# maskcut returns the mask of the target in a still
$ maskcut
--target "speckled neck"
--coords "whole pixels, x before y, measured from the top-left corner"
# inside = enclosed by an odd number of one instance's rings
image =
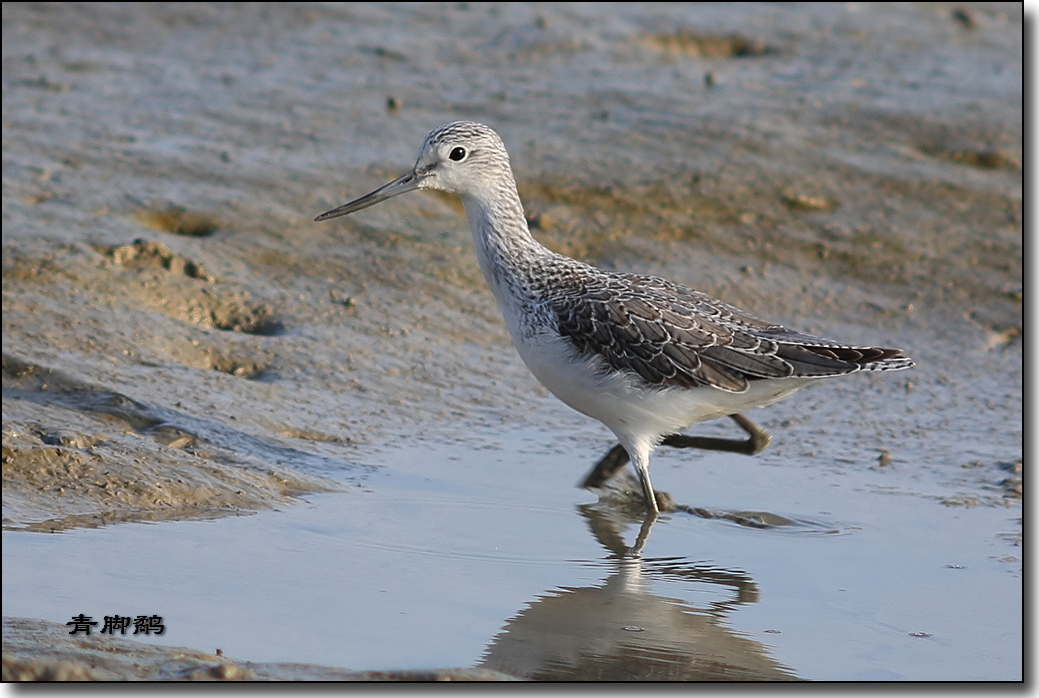
[[[511,171],[507,171],[494,179],[494,187],[478,193],[461,196],[474,242],[481,270],[500,303],[521,301],[535,293],[538,282],[536,271],[541,266],[540,261],[557,256],[542,245],[531,235]]]

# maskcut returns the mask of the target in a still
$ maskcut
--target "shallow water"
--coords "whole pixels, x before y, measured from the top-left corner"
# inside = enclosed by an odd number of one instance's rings
[[[835,473],[805,465],[779,467],[736,455],[665,454],[658,458],[658,477],[681,502],[722,512],[756,508],[797,521],[793,525],[762,529],[684,514],[665,515],[652,529],[641,563],[618,558],[640,527],[572,485],[585,464],[575,455],[545,452],[546,432],[488,434],[486,447],[424,441],[384,451],[362,487],[308,497],[305,504],[225,520],[122,525],[54,534],[3,533],[4,614],[67,622],[73,615],[163,615],[168,631],[154,642],[195,647],[253,661],[318,663],[333,666],[398,669],[478,664],[539,678],[673,678],[987,680],[1020,677],[1021,563],[1001,534],[1015,531],[1018,512],[994,507],[945,507],[932,500],[921,506],[927,485],[901,469]]]

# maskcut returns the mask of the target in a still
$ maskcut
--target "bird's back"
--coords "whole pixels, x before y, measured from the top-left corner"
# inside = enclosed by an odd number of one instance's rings
[[[556,262],[562,266],[547,300],[561,333],[581,354],[601,356],[605,369],[633,372],[650,386],[688,388],[710,386],[727,392],[746,393],[752,380],[798,378],[821,378],[865,370],[896,370],[912,367],[914,362],[897,349],[857,346],[803,333],[765,321],[703,293],[657,277],[605,271],[564,257]]]

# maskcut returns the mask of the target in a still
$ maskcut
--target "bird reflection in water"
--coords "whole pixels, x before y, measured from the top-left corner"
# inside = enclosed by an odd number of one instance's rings
[[[492,641],[479,665],[519,677],[538,680],[661,681],[798,681],[794,672],[769,656],[767,646],[726,626],[726,617],[740,605],[758,602],[759,591],[755,582],[744,573],[677,558],[642,558],[631,549],[644,545],[652,523],[643,524],[635,545],[628,547],[620,533],[632,519],[614,507],[602,502],[579,507],[597,541],[610,553],[599,565],[611,570],[606,580],[597,586],[557,588],[542,595],[513,617]],[[653,581],[709,585],[721,597],[699,608],[685,600],[652,594]]]

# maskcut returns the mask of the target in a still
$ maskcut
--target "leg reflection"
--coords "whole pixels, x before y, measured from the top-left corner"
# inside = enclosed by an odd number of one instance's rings
[[[627,557],[634,558],[641,558],[643,550],[648,540],[652,528],[658,517],[656,513],[650,513],[644,520],[641,526],[634,545],[627,551]]]

